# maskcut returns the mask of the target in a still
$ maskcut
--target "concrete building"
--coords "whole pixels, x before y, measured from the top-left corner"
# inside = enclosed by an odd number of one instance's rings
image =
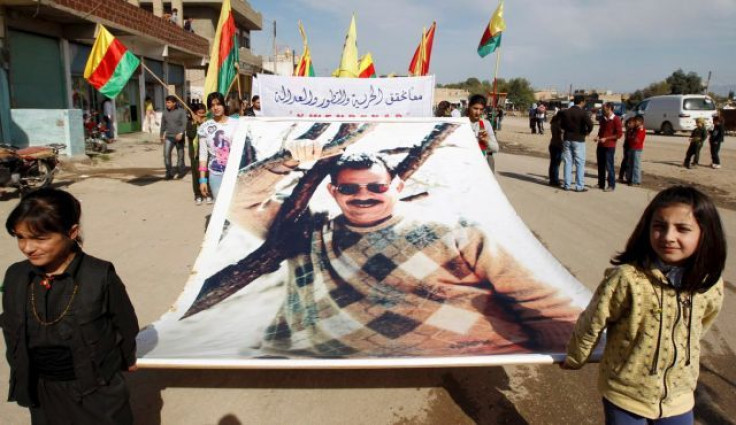
[[[298,57],[291,48],[285,47],[282,52],[277,54],[275,56],[270,56],[264,59],[263,64],[263,71],[266,73],[282,76],[292,76],[298,59]]]
[[[158,16],[167,16],[175,7],[179,18],[176,25],[183,26],[186,20],[190,20],[192,32],[208,40],[210,47],[214,38],[222,6],[222,0],[177,0],[165,2],[161,0],[139,0],[140,7]],[[231,0],[231,6],[235,22],[237,38],[239,43],[239,87],[243,98],[250,98],[252,91],[253,76],[262,70],[262,58],[253,54],[251,50],[251,32],[262,30],[262,15],[254,10],[246,0]],[[204,87],[206,64],[202,63],[200,67],[194,67],[186,69],[186,76],[187,86],[185,94],[187,98],[204,101]],[[237,80],[232,89],[233,94],[238,92]]]
[[[434,101],[435,105],[440,102],[445,100],[456,106],[460,106],[464,108],[467,104],[470,94],[467,90],[462,89],[442,88],[435,88],[434,95]]]
[[[67,143],[67,154],[74,155],[84,153],[83,114],[100,110],[104,97],[89,85],[83,77],[85,65],[95,38],[96,23],[103,24],[160,79],[171,89],[183,97],[185,93],[185,69],[203,64],[209,54],[208,41],[138,7],[135,1],[107,0],[86,1],[76,0],[0,0],[0,130],[0,141],[22,147],[50,143]],[[143,104],[146,96],[151,96],[161,108],[165,89],[140,66],[114,101],[118,133],[140,131],[144,115]]]

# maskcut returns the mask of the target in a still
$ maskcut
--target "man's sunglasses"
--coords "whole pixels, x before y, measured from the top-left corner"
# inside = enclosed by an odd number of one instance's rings
[[[364,187],[370,192],[378,194],[384,193],[388,191],[390,187],[390,184],[371,183],[365,184],[357,184],[351,183],[349,184],[340,184],[336,185],[337,190],[340,194],[347,195],[354,195],[358,193],[361,187]]]

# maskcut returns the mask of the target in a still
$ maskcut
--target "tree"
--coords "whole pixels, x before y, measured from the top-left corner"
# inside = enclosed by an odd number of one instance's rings
[[[678,69],[664,81],[670,86],[670,94],[698,94],[702,93],[704,88],[701,77],[694,72],[685,73],[682,69]]]
[[[515,78],[507,81],[501,78],[497,80],[497,91],[500,93],[507,93],[507,99],[512,102],[516,106],[522,108],[528,108],[534,101],[534,92],[529,81],[524,78]],[[481,81],[476,78],[472,77],[463,82],[446,84],[442,87],[467,90],[472,95],[477,94],[481,94],[489,98],[493,90],[493,83],[488,80]]]
[[[535,101],[533,88],[528,80],[524,78],[513,78],[507,82],[503,81],[503,86],[499,83],[499,92],[507,92],[507,99],[512,102],[517,107],[526,109]]]
[[[685,73],[682,69],[678,69],[664,80],[649,84],[646,88],[637,90],[630,94],[626,105],[631,108],[635,107],[638,103],[647,98],[654,96],[673,94],[698,94],[702,93],[704,88],[701,77],[694,72]]]

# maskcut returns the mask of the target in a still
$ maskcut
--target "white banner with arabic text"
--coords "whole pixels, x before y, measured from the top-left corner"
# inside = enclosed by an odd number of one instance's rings
[[[432,117],[433,96],[435,84],[434,76],[420,77],[374,78],[369,79],[318,77],[309,78],[301,77],[288,77],[269,75],[258,75],[263,116],[272,117],[346,118]]]

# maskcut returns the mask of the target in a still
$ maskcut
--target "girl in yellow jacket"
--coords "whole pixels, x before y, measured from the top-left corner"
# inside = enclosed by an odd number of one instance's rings
[[[726,243],[719,214],[709,197],[696,189],[688,186],[674,186],[659,193],[647,207],[623,251],[610,260],[616,267],[609,269],[590,303],[577,322],[562,367],[566,369],[580,369],[584,364],[607,328],[607,340],[599,368],[598,387],[602,395],[607,425],[634,424],[693,424],[694,393],[699,373],[700,340],[719,312],[723,299],[723,282],[721,276],[726,260]]]

